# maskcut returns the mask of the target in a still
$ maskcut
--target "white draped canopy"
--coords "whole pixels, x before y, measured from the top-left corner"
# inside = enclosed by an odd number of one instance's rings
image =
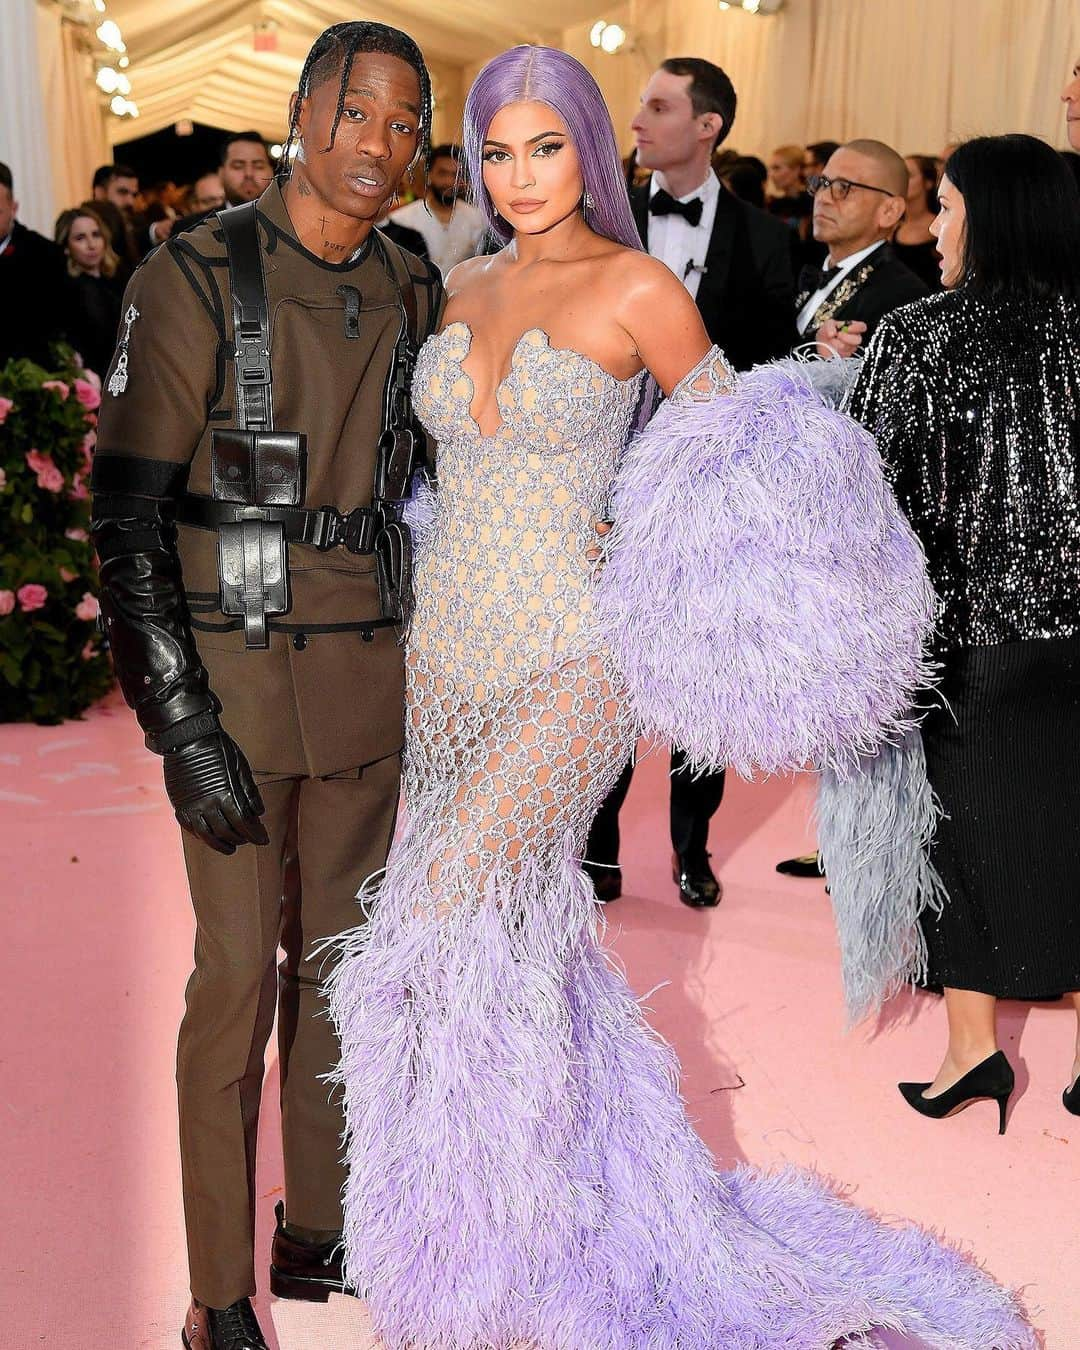
[[[588,64],[604,89],[621,143],[629,149],[629,124],[642,84],[665,55],[700,55],[724,65],[736,84],[740,107],[730,142],[743,152],[767,155],[779,143],[878,136],[905,153],[935,153],[947,142],[975,134],[1023,129],[1063,146],[1065,121],[1057,98],[1067,72],[1080,55],[1080,4],[1075,0],[789,0],[777,16],[757,16],[707,0],[409,0],[172,0],[107,0],[107,14],[123,31],[138,122],[114,118],[93,84],[93,60],[80,51],[60,0],[5,0],[5,41],[0,44],[0,156],[18,170],[24,213],[46,228],[54,208],[85,196],[90,174],[112,144],[189,119],[232,129],[255,127],[275,141],[284,134],[288,101],[310,42],[326,26],[346,19],[373,18],[399,26],[415,36],[432,68],[438,138],[453,138],[459,130],[464,92],[480,63],[518,41],[564,46]],[[598,18],[623,25],[629,39],[613,57],[590,46],[588,30]],[[256,31],[272,49],[256,51]]]

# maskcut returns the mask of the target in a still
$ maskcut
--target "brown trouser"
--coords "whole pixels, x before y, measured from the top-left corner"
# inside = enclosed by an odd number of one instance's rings
[[[383,866],[393,831],[398,798],[399,756],[395,754],[357,770],[324,779],[258,776],[269,846],[244,845],[231,856],[220,855],[185,832],[184,848],[196,920],[195,969],[188,984],[177,1058],[181,1158],[192,1295],[217,1309],[256,1292],[253,1253],[256,1141],[266,1046],[278,1007],[284,1170],[289,1221],[306,1229],[331,1231],[342,1227],[341,1190],[345,1177],[340,1147],[344,1121],[339,1093],[319,1078],[337,1064],[339,1046],[319,992],[329,959],[312,953],[319,941],[356,925],[363,917],[355,896],[365,878]],[[275,973],[279,944],[285,956]]]

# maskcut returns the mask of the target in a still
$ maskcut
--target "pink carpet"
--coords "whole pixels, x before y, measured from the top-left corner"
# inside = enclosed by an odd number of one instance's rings
[[[713,827],[713,860],[726,886],[721,908],[700,914],[680,905],[670,881],[666,837],[666,757],[652,756],[639,770],[623,817],[627,896],[607,910],[613,940],[637,991],[647,993],[655,1025],[675,1044],[684,1065],[683,1090],[701,1132],[721,1162],[810,1166],[841,1182],[855,1200],[883,1215],[918,1219],[974,1254],[1000,1280],[1019,1287],[1049,1350],[1080,1347],[1080,1291],[1076,1277],[1080,1120],[1065,1114],[1059,1099],[1071,1059],[1073,1020],[1066,1006],[1003,1005],[1003,1045],[1017,1069],[1018,1089],[1006,1138],[997,1137],[994,1106],[983,1103],[946,1122],[925,1121],[902,1104],[895,1081],[932,1075],[942,1046],[943,1010],[931,996],[901,999],[884,1027],[844,1034],[835,940],[823,884],[777,877],[774,862],[809,845],[810,782],[732,783]],[[161,792],[159,763],[144,750],[130,714],[114,700],[82,721],[55,728],[0,726],[0,817],[4,826],[3,929],[12,937],[1,990],[4,1198],[1,1346],[12,1349],[175,1348],[187,1296],[172,1080],[174,1041],[190,959],[192,928],[176,827]],[[326,1307],[274,1302],[263,1291],[257,1307],[278,1350],[371,1350],[364,1309],[351,1300],[335,1299]],[[275,1117],[276,1069],[268,1075],[260,1180],[260,1252],[266,1253],[282,1176]]]

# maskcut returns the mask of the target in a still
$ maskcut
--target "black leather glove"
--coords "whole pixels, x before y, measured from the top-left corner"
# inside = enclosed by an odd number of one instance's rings
[[[266,832],[258,819],[265,809],[244,755],[219,724],[220,703],[211,690],[191,630],[176,545],[173,504],[187,468],[130,456],[98,455],[94,466],[91,532],[100,560],[102,618],[122,691],[143,730],[148,748],[163,756],[166,789],[181,825],[211,847],[230,855],[241,843],[268,843]]]
[[[208,846],[224,854],[231,854],[243,843],[268,844],[268,834],[259,819],[265,808],[246,759],[234,741],[221,729],[166,752],[163,757],[165,787],[179,823]]]

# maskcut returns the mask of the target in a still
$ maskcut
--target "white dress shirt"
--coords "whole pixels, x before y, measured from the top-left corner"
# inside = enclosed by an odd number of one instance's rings
[[[711,168],[705,180],[699,187],[676,199],[684,203],[700,198],[703,208],[699,223],[695,226],[679,214],[650,215],[648,222],[648,248],[650,255],[664,262],[684,284],[691,295],[696,298],[713,228],[721,185]],[[662,189],[671,193],[663,173],[655,170],[650,181],[650,198]]]
[[[430,259],[444,277],[458,263],[472,257],[479,251],[487,231],[485,218],[478,208],[465,201],[456,201],[449,222],[444,225],[429,208],[422,197],[391,213],[389,220],[422,234],[427,246]]]
[[[816,312],[825,299],[837,288],[848,274],[872,253],[883,245],[884,241],[880,240],[844,259],[841,263],[837,264],[838,272],[825,286],[820,288],[810,296],[800,311],[797,320],[797,329],[800,335],[805,333]],[[830,257],[823,266],[822,270],[826,270],[833,265]]]

